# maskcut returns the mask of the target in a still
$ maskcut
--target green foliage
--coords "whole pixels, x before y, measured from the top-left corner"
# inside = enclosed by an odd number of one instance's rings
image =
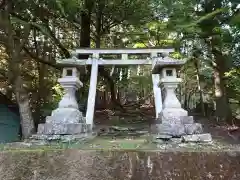
[[[235,68],[230,71],[226,73],[225,72],[225,76],[228,78],[228,82],[227,86],[231,88],[234,92],[234,95],[238,97],[240,97],[240,87],[239,89],[240,85],[240,69],[237,69]]]
[[[58,103],[59,103],[64,94],[64,91],[60,84],[57,84],[52,87],[52,91],[53,93],[51,101],[45,102],[42,106],[41,108],[42,116],[48,116],[50,115],[52,110],[56,109],[58,107]]]
[[[174,58],[179,59],[185,58],[189,61],[183,69],[184,75],[184,96],[188,95],[190,91],[194,91],[198,88],[197,73],[199,73],[201,83],[204,83],[203,90],[206,94],[213,90],[213,65],[215,60],[212,51],[214,49],[222,52],[231,71],[226,73],[227,80],[226,85],[231,93],[231,97],[237,99],[239,95],[240,84],[239,80],[240,48],[240,20],[239,9],[237,8],[238,0],[214,0],[210,1],[188,0],[114,0],[43,0],[39,1],[31,0],[15,0],[11,15],[11,22],[14,26],[15,30],[16,39],[22,39],[23,35],[23,27],[31,27],[31,32],[26,44],[23,47],[31,53],[22,52],[26,61],[21,64],[24,78],[27,82],[27,86],[33,97],[33,103],[41,92],[37,89],[41,87],[39,79],[43,79],[44,86],[53,87],[59,71],[50,69],[49,66],[56,67],[55,61],[61,54],[58,52],[79,47],[80,35],[80,30],[85,26],[81,22],[81,17],[83,13],[90,14],[91,26],[91,45],[95,46],[96,39],[100,37],[101,47],[121,48],[128,47],[140,48],[153,47],[171,47],[175,48],[176,52],[170,55]],[[137,68],[127,67],[123,67],[115,68],[111,75],[111,68],[105,68],[115,83],[115,89],[122,89],[126,90],[130,89],[135,92],[142,98],[152,91],[151,82],[151,69],[143,66],[139,75]],[[48,91],[54,91],[53,95],[49,93],[43,103],[43,109],[53,110],[64,93],[58,84]],[[109,86],[104,79],[99,78],[99,90],[109,90]],[[89,80],[85,78],[84,86],[81,90],[88,91]],[[219,43],[211,45],[208,41],[215,37]],[[196,72],[196,61],[199,66],[199,72]],[[120,69],[122,69],[122,78],[120,81]],[[129,79],[128,75],[128,70],[132,71]],[[42,69],[41,64],[46,64]],[[1,67],[6,70],[6,65]],[[44,68],[45,74],[41,73]],[[47,77],[46,73],[51,74]]]

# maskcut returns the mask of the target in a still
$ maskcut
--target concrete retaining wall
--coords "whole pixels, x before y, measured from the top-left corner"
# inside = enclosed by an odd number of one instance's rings
[[[135,151],[127,152],[120,151],[108,152],[83,151],[79,150],[66,150],[62,151],[39,151],[1,152],[0,155],[0,180],[209,180],[240,180],[240,152],[133,152]]]

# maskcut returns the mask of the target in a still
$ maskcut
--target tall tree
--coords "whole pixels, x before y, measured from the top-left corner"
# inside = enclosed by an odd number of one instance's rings
[[[28,39],[30,32],[31,28],[29,24],[21,25],[17,23],[13,25],[11,13],[13,13],[16,5],[12,0],[8,0],[10,1],[6,1],[0,12],[2,32],[3,37],[2,38],[4,44],[8,55],[8,75],[9,81],[12,85],[14,90],[19,107],[20,114],[21,116],[22,134],[24,138],[29,137],[34,130],[34,125],[33,121],[30,107],[28,94],[24,86],[25,84],[23,81],[21,74],[21,64],[23,60],[23,56],[22,51],[25,44]]]
[[[231,20],[239,14],[238,2],[235,0],[230,0],[226,1],[220,0],[210,0],[212,1],[205,0],[201,1],[179,0],[170,1],[172,2],[162,0],[158,4],[161,8],[165,7],[158,16],[165,16],[168,20],[170,29],[175,29],[175,31],[182,34],[183,39],[190,39],[190,41],[196,38],[202,39],[207,49],[203,49],[205,56],[206,57],[211,60],[211,64],[213,71],[214,87],[215,91],[216,115],[217,119],[225,121],[231,121],[231,110],[229,104],[226,78],[225,77],[225,73],[228,72],[231,66],[231,49],[230,44],[232,44],[232,37],[231,28],[225,28],[229,27]]]

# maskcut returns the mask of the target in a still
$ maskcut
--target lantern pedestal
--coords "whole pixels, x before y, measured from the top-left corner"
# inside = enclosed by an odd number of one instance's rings
[[[55,140],[66,140],[66,139],[70,140],[77,139],[85,137],[86,133],[91,133],[91,126],[85,123],[85,119],[82,114],[79,110],[78,104],[76,100],[75,93],[78,88],[82,87],[82,84],[78,77],[78,73],[77,68],[73,67],[74,68],[63,68],[63,77],[58,79],[58,81],[64,89],[65,93],[58,105],[58,108],[52,111],[51,116],[46,117],[46,124],[38,124],[38,130],[37,135],[33,135],[34,139]]]
[[[162,123],[180,124],[181,122],[180,117],[187,116],[188,114],[189,113],[185,110],[181,108],[181,104],[177,98],[175,92],[175,88],[176,90],[177,86],[181,81],[181,79],[180,78],[170,77],[165,77],[160,80],[160,84],[163,89],[165,93],[165,96],[163,104],[163,109],[160,115]]]

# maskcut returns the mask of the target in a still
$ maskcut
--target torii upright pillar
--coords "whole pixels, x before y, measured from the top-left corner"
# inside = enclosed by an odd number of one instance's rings
[[[156,118],[158,118],[160,113],[162,110],[162,100],[161,89],[159,88],[160,74],[152,74],[153,90],[154,94],[155,108]],[[157,53],[151,53],[152,62],[153,62],[153,58],[156,58],[157,57]]]
[[[98,64],[99,54],[93,54],[93,58],[91,59],[92,63],[91,72],[90,80],[90,84],[88,96],[87,108],[86,119],[86,124],[89,124],[91,127],[92,129],[93,125],[93,122],[95,106],[96,90],[97,86],[98,72]]]

